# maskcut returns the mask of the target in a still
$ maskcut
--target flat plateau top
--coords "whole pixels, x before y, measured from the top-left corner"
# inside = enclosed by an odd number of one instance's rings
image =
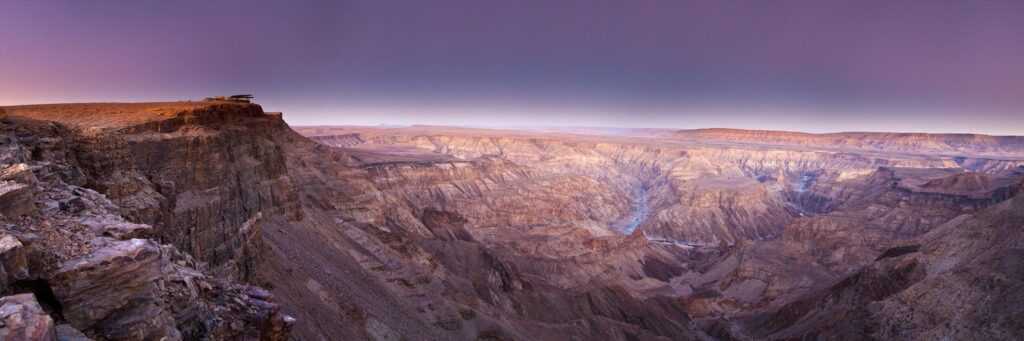
[[[0,107],[0,116],[7,115],[45,121],[53,121],[80,128],[114,128],[130,126],[174,117],[182,112],[205,108],[215,105],[232,104],[231,102],[183,102],[120,103],[85,103],[33,105]]]

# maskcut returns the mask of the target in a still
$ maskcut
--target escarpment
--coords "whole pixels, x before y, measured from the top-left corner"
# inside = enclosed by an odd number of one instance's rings
[[[262,250],[258,224],[262,214],[286,214],[288,193],[282,156],[267,139],[259,137],[269,129],[286,128],[279,118],[266,117],[258,107],[229,104],[162,103],[158,104],[100,104],[6,107],[2,119],[3,152],[0,158],[3,181],[28,189],[28,194],[4,197],[19,203],[18,210],[4,210],[0,219],[4,243],[2,293],[31,295],[54,322],[49,333],[61,338],[84,334],[88,337],[113,340],[184,339],[286,339],[293,319],[283,314],[269,292],[235,281],[251,277]]]
[[[260,250],[259,229],[254,227],[264,215],[297,213],[294,207],[295,195],[288,180],[283,155],[271,137],[288,129],[280,117],[266,114],[256,105],[218,104],[185,111],[167,119],[97,132],[88,132],[74,141],[77,146],[76,157],[89,182],[84,184],[106,194],[119,205],[128,219],[157,226],[158,237],[195,256],[223,274],[245,279],[252,275]]]

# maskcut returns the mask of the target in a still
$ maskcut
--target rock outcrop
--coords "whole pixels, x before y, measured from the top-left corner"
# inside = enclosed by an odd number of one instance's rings
[[[43,310],[33,294],[19,294],[4,297],[0,297],[0,322],[2,326],[0,330],[0,339],[14,341],[57,341],[57,333],[53,319]]]
[[[211,200],[194,205],[217,213],[202,221],[194,211],[176,209],[180,193],[172,189],[197,186],[214,195],[224,188],[197,180],[196,176],[159,180],[165,172],[178,172],[165,163],[143,159],[152,148],[169,155],[183,155],[182,138],[196,150],[203,150],[203,141],[215,141],[222,131],[246,136],[255,134],[238,131],[256,127],[231,125],[231,121],[261,124],[244,116],[263,112],[257,108],[168,103],[147,105],[78,105],[5,108],[6,115],[0,118],[0,134],[4,142],[0,175],[5,183],[17,183],[31,195],[6,196],[5,209],[0,216],[0,292],[18,297],[29,293],[38,298],[44,315],[61,325],[48,333],[64,338],[90,338],[115,340],[240,339],[284,340],[292,322],[264,291],[231,280],[246,278],[259,259],[260,241],[256,224],[264,209],[277,214],[288,209],[274,205],[267,188],[253,189],[251,196],[237,186],[227,200]],[[261,162],[218,166],[256,172],[252,167],[263,162],[281,162],[268,156]],[[216,176],[236,176],[228,185],[245,186],[245,176],[227,171]],[[179,166],[188,171],[190,163],[207,163],[202,156]],[[178,219],[192,217],[187,229]]]
[[[63,308],[61,313],[70,325],[80,330],[94,328],[107,337],[119,339],[180,339],[181,335],[174,326],[173,318],[158,304],[157,281],[161,274],[159,247],[154,242],[142,239],[132,239],[120,241],[99,238],[91,243],[94,250],[87,255],[66,261],[48,279],[56,298]],[[114,314],[115,311],[131,310],[129,314]]]

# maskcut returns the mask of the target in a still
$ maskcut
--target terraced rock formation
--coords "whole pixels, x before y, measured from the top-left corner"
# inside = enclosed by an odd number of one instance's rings
[[[631,138],[426,127],[396,129],[312,127],[298,130],[314,139],[358,160],[376,159],[399,150],[405,159],[419,153],[423,159],[450,162],[512,162],[504,168],[530,173],[531,177],[503,179],[500,192],[473,191],[476,199],[461,202],[462,188],[482,188],[458,185],[463,176],[422,188],[416,180],[403,187],[427,192],[428,196],[408,196],[401,202],[414,205],[460,202],[438,208],[456,212],[465,220],[464,234],[481,237],[491,248],[522,256],[544,255],[544,263],[533,262],[520,268],[562,288],[577,289],[593,283],[617,283],[639,297],[673,297],[686,306],[687,316],[696,317],[700,330],[711,337],[750,338],[742,326],[727,322],[780,307],[852,275],[891,248],[918,237],[959,216],[982,210],[1016,195],[1024,172],[1011,160],[975,158],[968,165],[961,156],[931,153],[881,152],[875,148],[852,151],[727,141],[727,136],[713,139],[713,143],[681,142],[654,134]],[[577,245],[614,244],[623,222],[635,219],[638,192],[643,192],[647,211],[635,231],[648,242],[629,246],[635,254],[645,249],[668,253],[669,257],[650,257],[605,250],[589,255]],[[498,211],[477,208],[481,202],[497,196],[511,203],[529,203],[529,209]],[[550,221],[518,226],[510,221],[494,224],[494,219],[528,219],[538,217],[527,212],[539,212]],[[564,197],[532,187],[533,179],[542,179],[548,189],[557,188],[556,193],[587,193],[579,197]],[[599,180],[588,185],[565,185],[580,177]],[[346,136],[347,144],[334,144],[337,135]],[[632,261],[643,264],[639,272],[629,268]],[[615,194],[607,202],[601,192]],[[452,185],[450,193],[439,189]]]

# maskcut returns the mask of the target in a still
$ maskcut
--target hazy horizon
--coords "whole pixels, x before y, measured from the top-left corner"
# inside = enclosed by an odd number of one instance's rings
[[[800,0],[765,3],[726,4],[717,1],[637,2],[590,1],[489,3],[465,0],[447,0],[428,3],[393,1],[301,1],[295,2],[219,1],[77,3],[73,1],[7,2],[0,4],[0,19],[7,29],[0,31],[0,105],[70,102],[196,100],[207,96],[252,93],[268,111],[284,111],[286,121],[295,125],[430,125],[508,127],[526,126],[695,129],[720,128],[798,131],[816,133],[848,131],[958,133],[1024,136],[1024,69],[1018,66],[1024,55],[1024,1],[995,1],[962,3],[899,1],[844,2]]]

